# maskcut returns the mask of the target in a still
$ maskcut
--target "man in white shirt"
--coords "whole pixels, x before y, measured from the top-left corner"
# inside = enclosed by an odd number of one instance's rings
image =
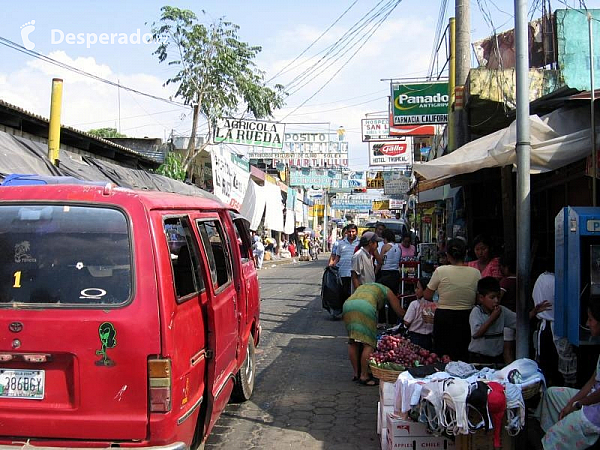
[[[342,291],[340,297],[341,304],[350,296],[351,286],[351,271],[352,257],[359,242],[357,238],[358,229],[355,224],[348,224],[346,232],[346,237],[339,242],[335,251],[335,256],[331,262],[330,260],[330,265],[335,265],[338,267],[338,271],[342,284]]]

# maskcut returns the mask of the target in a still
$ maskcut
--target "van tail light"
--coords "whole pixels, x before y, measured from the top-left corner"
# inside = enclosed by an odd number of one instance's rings
[[[152,359],[148,360],[149,395],[150,407],[150,412],[167,412],[171,410],[171,359]]]

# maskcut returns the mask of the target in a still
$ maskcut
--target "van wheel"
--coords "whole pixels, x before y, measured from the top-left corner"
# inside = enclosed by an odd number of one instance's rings
[[[245,360],[242,366],[236,376],[234,389],[231,397],[236,401],[243,402],[249,400],[253,392],[255,377],[255,349],[253,337],[254,336],[250,335],[248,342]]]

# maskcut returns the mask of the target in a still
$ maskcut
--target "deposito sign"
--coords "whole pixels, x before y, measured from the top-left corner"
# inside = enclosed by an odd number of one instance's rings
[[[449,99],[447,82],[436,82],[434,83],[403,84],[393,83],[391,85],[392,94],[391,98],[392,102],[391,108],[393,119],[393,125],[436,124],[442,124],[447,123],[448,117],[448,103]]]

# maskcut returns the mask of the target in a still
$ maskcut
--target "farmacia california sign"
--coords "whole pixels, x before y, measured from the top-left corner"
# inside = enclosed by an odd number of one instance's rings
[[[281,149],[283,147],[284,135],[284,124],[280,123],[228,118],[217,120],[217,126],[214,139],[215,143],[226,143],[266,147]]]
[[[392,83],[391,87],[392,91],[392,103],[391,107],[393,118],[393,125],[432,124],[442,124],[447,123],[448,117],[448,103],[449,99],[447,82],[437,83],[402,84]]]

